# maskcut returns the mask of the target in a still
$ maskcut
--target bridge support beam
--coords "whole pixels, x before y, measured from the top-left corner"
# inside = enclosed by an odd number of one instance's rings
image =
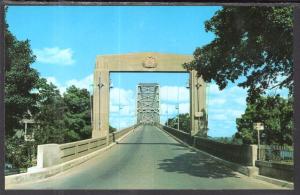
[[[191,126],[191,135],[195,135],[206,136],[207,134],[207,122],[206,101],[206,85],[202,78],[197,76],[197,71],[193,70],[190,73],[190,114],[191,122],[190,120]]]
[[[102,70],[94,72],[94,80],[93,111],[93,125],[92,138],[102,137],[107,136],[109,136],[109,91],[110,87],[109,74],[108,70],[102,69]]]

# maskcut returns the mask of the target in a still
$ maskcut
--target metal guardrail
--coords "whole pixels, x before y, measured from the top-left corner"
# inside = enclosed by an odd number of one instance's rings
[[[260,145],[258,151],[259,149],[259,153],[258,160],[264,161],[283,162],[289,162],[293,163],[294,159],[294,151],[293,146],[288,146],[270,145]]]

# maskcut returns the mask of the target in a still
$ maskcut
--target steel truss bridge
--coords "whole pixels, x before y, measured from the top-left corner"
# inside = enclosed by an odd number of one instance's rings
[[[146,124],[152,124],[159,123],[160,121],[160,117],[159,113],[160,109],[159,98],[159,85],[156,83],[140,83],[137,87],[137,108],[136,106],[137,114],[137,123]]]

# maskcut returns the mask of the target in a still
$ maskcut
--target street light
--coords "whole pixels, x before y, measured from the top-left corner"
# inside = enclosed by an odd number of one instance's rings
[[[91,116],[91,125],[93,125],[93,101],[92,103],[93,99],[93,94],[92,96],[94,89],[94,85],[92,84],[89,85],[90,95],[90,108],[91,114],[90,112]]]
[[[109,81],[109,87],[110,89],[114,88],[113,84],[110,78]]]
[[[186,88],[189,89],[190,87],[190,78],[186,83]]]
[[[101,98],[100,100],[101,96],[101,89],[104,85],[101,81],[101,77],[99,77],[99,83],[97,85],[99,89],[99,130],[101,126],[101,115],[100,117],[101,113],[100,115],[101,107]]]
[[[257,130],[258,147],[258,161],[260,158],[260,131],[264,130],[264,126],[263,123],[259,122],[255,123],[254,122],[253,127],[256,131]]]
[[[168,102],[167,104],[167,127],[169,125],[168,122],[169,118],[168,117],[169,117],[168,112]],[[168,86],[167,88],[167,103],[168,101]]]
[[[178,129],[179,131],[179,87],[177,87],[177,91],[178,89],[177,94],[177,109],[176,107],[177,111],[178,117],[177,123]]]

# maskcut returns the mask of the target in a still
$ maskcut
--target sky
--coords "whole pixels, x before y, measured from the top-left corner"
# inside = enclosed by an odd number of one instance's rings
[[[122,54],[138,52],[154,52],[184,54],[192,55],[195,49],[211,42],[214,38],[214,34],[205,31],[204,22],[212,17],[220,7],[205,6],[92,6],[8,6],[7,21],[10,31],[20,40],[29,39],[33,52],[37,58],[32,67],[38,70],[40,75],[57,86],[62,94],[68,86],[74,85],[80,88],[85,88],[92,92],[93,73],[96,56],[110,54]],[[123,128],[134,124],[136,120],[135,105],[136,89],[137,83],[148,82],[154,82],[160,84],[160,106],[161,122],[165,122],[168,117],[174,117],[178,112],[174,107],[179,104],[179,114],[189,112],[189,92],[186,86],[189,75],[185,73],[111,73],[110,77],[113,84],[110,94],[110,125],[117,128]],[[215,83],[211,83],[207,88],[207,100],[209,136],[215,137],[226,136],[232,136],[236,131],[235,119],[245,112],[246,104],[246,89],[242,89],[233,84],[229,84],[227,88],[220,91]]]

